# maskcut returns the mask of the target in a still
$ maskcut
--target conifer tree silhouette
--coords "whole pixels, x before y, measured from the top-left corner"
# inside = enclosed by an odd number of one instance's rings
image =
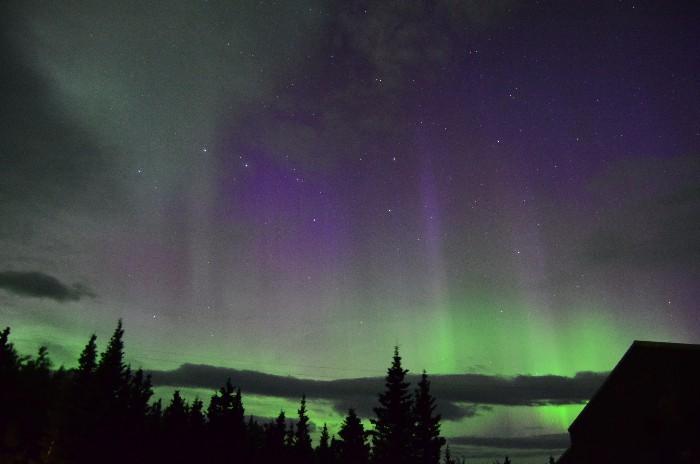
[[[20,415],[18,397],[19,392],[18,389],[20,373],[20,358],[9,338],[11,331],[10,327],[6,327],[0,334],[0,377],[3,383],[2,389],[3,393],[0,397],[0,460],[4,459],[9,461],[9,455],[15,452],[14,448],[11,443],[11,438],[14,434],[19,416]]]
[[[230,459],[235,459],[243,453],[242,447],[245,439],[245,424],[244,411],[240,389],[234,390],[230,377],[224,386],[220,388],[219,392],[212,397],[208,408],[209,434],[212,444],[212,450],[215,456],[226,457]]]
[[[198,434],[202,432],[205,424],[205,418],[203,412],[203,402],[197,397],[192,403],[189,409],[188,418],[188,424],[191,432]]]
[[[327,426],[328,425],[324,423],[319,440],[319,444],[316,450],[316,462],[319,464],[331,464],[333,457],[331,453],[330,442],[330,438]]]
[[[161,441],[162,445],[163,455],[169,462],[180,463],[185,463],[189,458],[188,447],[189,443],[188,439],[189,431],[189,407],[186,401],[181,397],[180,392],[175,390],[169,404],[163,412],[161,429],[163,437]]]
[[[294,424],[289,424],[289,426],[285,434],[285,438],[284,445],[289,451],[293,450],[295,445],[295,433]]]
[[[43,346],[35,357],[20,357],[9,340],[10,328],[0,331],[0,372],[4,374],[0,402],[0,462],[19,463],[92,464],[96,462],[110,464],[130,462],[158,464],[213,463],[254,464],[368,464],[373,457],[375,464],[437,464],[433,457],[440,452],[439,421],[427,376],[423,375],[412,401],[397,347],[386,377],[386,391],[380,395],[374,434],[375,454],[367,443],[368,436],[354,410],[349,410],[336,438],[330,438],[328,428],[324,423],[318,447],[313,450],[306,397],[301,398],[296,424],[288,424],[283,411],[262,428],[252,415],[246,423],[241,389],[233,387],[230,379],[212,396],[205,418],[203,401],[196,399],[190,405],[177,390],[164,411],[160,399],[151,402],[153,390],[149,376],[140,369],[133,371],[124,361],[124,330],[120,320],[104,351],[98,356],[96,337],[92,335],[80,355],[76,369],[52,371],[47,349]],[[9,435],[13,441],[9,448],[6,439]],[[426,461],[416,461],[421,455]]]
[[[337,442],[338,457],[340,464],[363,464],[368,462],[370,451],[367,442],[367,437],[360,419],[356,414],[354,409],[349,409],[347,416],[346,416],[338,434],[340,438]]]
[[[284,411],[281,411],[276,418],[265,426],[264,435],[265,433],[263,458],[265,462],[278,462],[283,459],[285,446],[286,429],[287,425]]]
[[[125,412],[127,407],[125,395],[127,377],[129,373],[123,361],[124,356],[123,327],[120,319],[95,370],[95,387],[96,391],[95,406],[97,423],[92,435],[89,439],[96,454],[92,456],[86,455],[85,457],[88,462],[96,459],[107,462],[118,462],[124,459],[125,422]]]
[[[10,375],[16,374],[19,370],[19,356],[16,351],[13,344],[9,340],[9,336],[11,332],[10,327],[6,327],[0,334],[0,375],[3,378],[9,378]]]
[[[168,437],[164,431],[163,420],[163,413],[162,400],[159,398],[150,404],[145,419],[145,434],[148,440],[144,447],[144,453],[145,457],[144,462],[160,462],[167,461],[167,453],[163,453],[163,448],[168,442]]]
[[[123,339],[124,331],[121,318],[119,319],[118,324],[114,332],[109,341],[107,348],[102,354],[95,372],[99,383],[98,387],[108,396],[108,399],[115,399],[119,397],[123,390],[127,369],[123,361],[124,355],[124,344]]]
[[[294,433],[294,449],[297,462],[304,463],[308,462],[311,458],[312,454],[312,444],[309,429],[309,419],[306,408],[306,398],[303,394],[300,404],[300,408],[298,410],[298,420],[296,425],[296,429]]]
[[[187,462],[193,463],[202,459],[202,455],[201,448],[205,442],[205,431],[206,423],[203,411],[204,406],[202,401],[198,398],[195,398],[190,405],[187,417],[188,431],[187,444],[187,451],[186,455],[188,456]]]
[[[408,390],[410,384],[405,381],[407,371],[402,368],[398,345],[394,350],[392,364],[388,370],[385,380],[386,390],[379,397],[380,406],[374,409],[377,418],[372,420],[375,427],[373,438],[373,461],[378,464],[405,464],[411,462],[412,457],[412,434],[413,428],[411,395]]]
[[[88,342],[79,356],[78,367],[75,373],[76,382],[78,382],[93,375],[97,366],[97,354],[96,335],[92,334]]]
[[[179,390],[175,390],[169,405],[168,405],[163,413],[163,426],[168,429],[178,434],[187,430],[188,426],[189,411],[189,407],[186,401],[181,396]]]
[[[95,408],[97,389],[95,383],[95,371],[97,367],[97,354],[96,335],[93,333],[79,356],[78,366],[74,373],[64,409],[64,422],[58,438],[59,442],[58,451],[67,462],[82,462],[81,457],[87,455],[94,455],[93,442],[93,435],[97,428]]]
[[[423,371],[418,387],[415,392],[415,400],[413,410],[414,421],[413,443],[416,461],[417,464],[438,464],[440,459],[442,446],[445,444],[445,439],[440,436],[440,415],[435,413],[436,406],[434,397],[430,394],[430,382],[425,371]]]
[[[25,452],[25,459],[29,462],[39,462],[45,458],[43,451],[51,440],[47,434],[50,429],[50,420],[49,411],[53,401],[56,397],[56,392],[52,381],[51,364],[46,346],[39,347],[37,357],[27,359],[20,368],[21,378],[18,400],[21,413],[17,418],[19,427],[19,437]]]
[[[145,417],[148,411],[150,399],[153,393],[152,388],[150,375],[145,375],[142,369],[138,369],[135,373],[127,378],[127,402],[128,410],[133,420],[140,420]]]

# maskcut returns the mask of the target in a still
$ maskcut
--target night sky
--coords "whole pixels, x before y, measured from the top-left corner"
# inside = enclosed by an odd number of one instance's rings
[[[522,463],[561,447],[561,435],[590,395],[591,372],[608,372],[634,339],[700,343],[700,79],[700,6],[696,2],[570,1],[227,1],[154,2],[128,1],[5,1],[0,6],[0,326],[11,325],[16,346],[27,354],[46,344],[56,365],[72,366],[92,331],[103,345],[119,319],[123,317],[130,363],[160,373],[190,362],[214,374],[224,368],[252,371],[241,382],[248,412],[262,416],[295,411],[296,394],[317,384],[310,381],[383,376],[396,343],[410,371],[462,375],[464,390],[445,404],[444,434],[467,456],[517,455]],[[550,390],[519,401],[482,396],[500,382],[510,385],[509,395],[519,395],[515,374],[546,389],[564,383],[584,392],[558,401]],[[349,399],[319,390],[310,400],[312,421],[337,426]],[[184,366],[178,379],[156,389],[163,396],[178,387],[206,399],[225,378],[214,376],[211,388]],[[264,374],[298,377],[302,385],[291,393],[260,387]]]

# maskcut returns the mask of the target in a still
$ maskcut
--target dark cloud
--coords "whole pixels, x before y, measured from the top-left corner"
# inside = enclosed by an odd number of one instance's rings
[[[345,415],[350,408],[354,409],[360,417],[367,417],[374,416],[374,409],[377,405],[377,396],[375,391],[375,395],[359,395],[342,399],[332,399],[334,409],[340,414]],[[489,410],[492,408],[488,405],[466,404],[460,404],[448,401],[444,401],[438,397],[437,402],[437,410],[444,420],[452,420],[454,421],[479,415],[481,411]]]
[[[489,405],[515,405],[534,406],[552,404],[578,404],[588,400],[607,375],[603,373],[578,373],[573,377],[553,376],[527,376],[505,377],[475,374],[441,375],[431,376],[432,391],[439,400],[439,410],[445,419],[452,420],[473,416]],[[246,392],[260,395],[291,398],[298,398],[304,394],[311,398],[331,400],[339,412],[345,412],[348,407],[354,407],[363,415],[370,415],[378,393],[383,390],[384,379],[380,377],[331,380],[314,380],[272,375],[254,371],[231,369],[206,365],[185,364],[171,371],[152,371],[154,385],[217,389],[229,377]],[[414,384],[417,380],[417,376],[408,376]]]
[[[511,377],[506,377],[490,375],[473,374],[440,375],[432,378],[432,386],[437,395],[444,400],[491,404],[535,406],[549,404],[572,404],[583,403],[591,396],[606,377],[607,373],[581,372],[572,377],[549,375],[540,376],[522,375]]]
[[[570,443],[568,434],[548,434],[546,435],[540,435],[516,437],[490,437],[470,436],[454,437],[449,439],[450,445],[462,445],[493,448],[512,449],[521,449],[560,450],[568,447]]]
[[[71,286],[65,284],[53,276],[37,271],[2,271],[0,274],[0,288],[6,291],[17,295],[52,299],[59,302],[76,301],[86,297],[94,298],[94,293],[84,285],[76,283]]]

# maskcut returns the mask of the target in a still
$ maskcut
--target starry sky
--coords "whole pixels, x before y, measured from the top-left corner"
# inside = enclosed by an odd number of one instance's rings
[[[696,27],[700,9],[695,2],[450,0],[369,1],[5,1],[0,11],[0,323],[12,326],[14,343],[27,354],[46,344],[55,363],[71,366],[92,331],[104,343],[120,317],[125,321],[128,360],[162,375],[157,393],[165,396],[177,387],[206,398],[226,369],[241,379],[249,413],[268,417],[282,406],[292,412],[300,390],[318,391],[310,400],[313,421],[338,425],[353,390],[342,379],[381,378],[397,343],[409,370],[460,379],[465,390],[448,393],[443,431],[466,456],[487,458],[506,449],[526,462],[562,445],[562,435],[605,371],[609,371],[634,339],[700,343],[700,156],[700,29]],[[302,384],[287,390],[281,381],[291,375]],[[483,394],[501,385],[508,393],[496,398]]]

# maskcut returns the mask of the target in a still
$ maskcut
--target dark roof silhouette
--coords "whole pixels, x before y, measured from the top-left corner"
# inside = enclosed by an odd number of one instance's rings
[[[561,464],[596,463],[700,463],[700,345],[639,341],[635,341],[621,359],[569,428],[571,446],[557,462]]]

